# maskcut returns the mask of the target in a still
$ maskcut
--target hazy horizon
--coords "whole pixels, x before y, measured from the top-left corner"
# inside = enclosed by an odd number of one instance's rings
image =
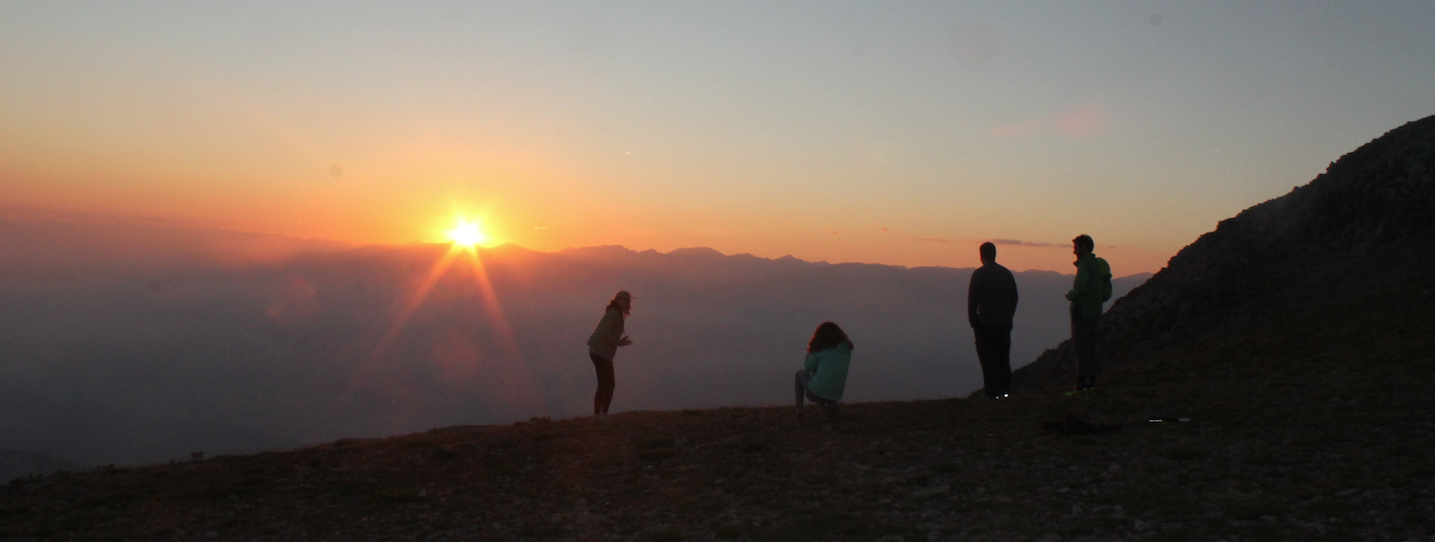
[[[768,259],[698,248],[660,253],[605,245],[545,253],[509,246],[467,251],[445,243],[346,248],[276,236],[157,226],[0,221],[0,349],[10,354],[0,361],[0,449],[31,449],[83,464],[153,462],[201,451],[213,454],[278,449],[348,437],[377,437],[450,425],[505,423],[537,416],[570,417],[588,414],[595,382],[584,343],[613,292],[626,288],[638,296],[627,330],[636,343],[620,352],[614,411],[784,404],[811,329],[824,320],[839,321],[858,344],[846,400],[862,401],[964,396],[981,386],[963,302],[970,269],[814,262],[791,258]],[[1067,337],[1064,293],[1072,277],[1044,270],[1016,273],[1024,296],[1013,337],[1013,365],[1020,366]],[[1139,276],[1116,280],[1119,296],[1145,279]]]
[[[235,230],[205,225],[187,224],[169,220],[144,217],[90,214],[37,209],[0,208],[0,222],[83,226],[106,225],[143,227],[177,231],[211,232],[287,240],[295,244],[309,247],[303,250],[333,251],[383,247],[400,247],[417,245],[448,246],[455,242],[451,240],[436,241],[417,240],[401,243],[358,243],[320,237],[306,237],[275,233]],[[510,246],[533,252],[549,254],[590,248],[619,247],[635,252],[647,252],[666,254],[695,249],[709,249],[725,256],[745,255],[768,260],[792,258],[809,263],[881,265],[905,268],[922,267],[939,267],[957,269],[973,269],[981,265],[979,261],[967,266],[931,265],[915,266],[869,261],[842,261],[808,260],[789,254],[774,256],[760,256],[746,252],[723,252],[708,246],[681,246],[663,251],[652,248],[634,248],[619,244],[600,244],[580,246],[567,246],[551,250],[538,250],[510,241],[475,245],[480,250],[492,250]],[[1042,268],[1018,268],[1002,263],[1014,272],[1037,271],[1048,271],[1066,275],[1074,275],[1074,266],[1067,272]],[[991,241],[1004,252],[1022,246],[1014,240],[995,239]],[[1153,274],[1155,271],[1130,271],[1115,269],[1118,278]],[[1059,247],[1041,247],[1065,249],[1069,253],[1070,244]],[[1098,252],[1104,247],[1097,245]],[[1074,262],[1074,256],[1067,258]]]

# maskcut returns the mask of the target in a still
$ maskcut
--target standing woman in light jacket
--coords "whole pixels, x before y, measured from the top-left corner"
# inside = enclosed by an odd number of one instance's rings
[[[838,325],[829,321],[821,324],[817,327],[809,343],[803,369],[796,373],[795,385],[797,418],[802,420],[804,412],[804,398],[822,406],[829,419],[835,419],[838,403],[842,397],[854,345]]]
[[[598,387],[594,399],[594,416],[606,417],[615,387],[615,380],[613,360],[618,347],[630,345],[632,341],[624,334],[624,322],[631,310],[632,295],[626,291],[619,291],[606,307],[605,313],[587,342],[589,349],[589,355],[597,373]]]

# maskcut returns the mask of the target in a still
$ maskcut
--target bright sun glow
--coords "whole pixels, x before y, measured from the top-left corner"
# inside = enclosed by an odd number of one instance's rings
[[[454,229],[449,232],[451,239],[457,244],[468,246],[473,246],[481,244],[487,241],[487,237],[482,231],[477,222],[462,222]]]

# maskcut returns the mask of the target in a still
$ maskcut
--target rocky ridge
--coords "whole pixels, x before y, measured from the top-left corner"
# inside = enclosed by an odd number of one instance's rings
[[[1190,341],[1248,326],[1272,315],[1306,310],[1362,310],[1360,304],[1330,309],[1329,299],[1419,279],[1435,266],[1435,120],[1432,116],[1401,126],[1333,162],[1324,174],[1280,197],[1258,204],[1225,221],[1181,251],[1147,282],[1113,303],[1103,318],[1101,338],[1105,365],[1110,369]],[[1069,340],[1043,354],[1014,374],[1014,386],[1026,388],[1069,384],[1075,369]]]

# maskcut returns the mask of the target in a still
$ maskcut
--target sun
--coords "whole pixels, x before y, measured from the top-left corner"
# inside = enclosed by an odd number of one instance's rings
[[[489,239],[483,232],[478,222],[460,222],[457,227],[449,232],[450,237],[454,243],[470,247],[484,243]]]

